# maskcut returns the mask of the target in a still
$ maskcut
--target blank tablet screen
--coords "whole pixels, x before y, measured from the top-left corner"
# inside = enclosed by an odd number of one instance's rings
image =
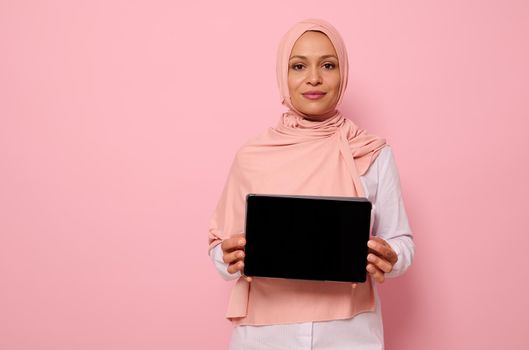
[[[244,275],[249,276],[347,282],[366,282],[367,246],[370,230],[371,204],[367,199],[356,197],[327,197],[305,196],[267,195],[248,194],[246,201],[246,238]]]

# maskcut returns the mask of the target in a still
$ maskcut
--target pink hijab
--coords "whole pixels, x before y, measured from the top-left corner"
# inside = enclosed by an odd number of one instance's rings
[[[385,140],[367,133],[336,110],[334,115],[322,121],[310,121],[292,106],[288,89],[288,61],[294,43],[305,32],[311,30],[321,31],[329,37],[338,55],[341,78],[339,104],[347,84],[348,63],[345,46],[338,32],[327,22],[315,19],[309,19],[297,23],[288,31],[280,42],[277,59],[277,78],[283,104],[288,108],[275,128],[270,128],[241,147],[235,156],[224,188],[210,223],[208,236],[210,249],[233,234],[244,233],[245,215],[245,201],[247,193],[316,195],[329,196],[365,196],[359,177],[365,173],[385,144]],[[374,301],[371,279],[353,289],[350,284],[340,283],[259,278],[254,278],[251,284],[241,277],[232,289],[226,317],[236,324],[260,325],[350,318],[357,313],[374,309]]]

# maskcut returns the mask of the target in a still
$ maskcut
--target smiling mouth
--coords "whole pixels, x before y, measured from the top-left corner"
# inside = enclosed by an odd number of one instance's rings
[[[315,100],[324,97],[326,93],[325,92],[315,91],[311,91],[301,94],[306,98],[311,100]]]

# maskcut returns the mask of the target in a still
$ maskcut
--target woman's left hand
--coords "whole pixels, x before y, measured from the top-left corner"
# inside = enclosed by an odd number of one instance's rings
[[[398,259],[397,254],[385,240],[379,237],[373,236],[368,242],[368,254],[367,259],[368,263],[366,269],[371,276],[379,283],[383,283],[385,279],[385,273],[390,273]]]

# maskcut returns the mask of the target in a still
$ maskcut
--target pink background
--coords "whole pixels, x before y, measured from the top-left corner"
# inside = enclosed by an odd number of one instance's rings
[[[388,139],[397,158],[405,201],[417,244],[416,260],[406,275],[381,285],[387,348],[392,350],[429,349],[529,349],[528,222],[529,36],[529,1],[269,1],[258,4],[252,1],[1,1],[0,9],[0,349],[227,349],[231,326],[223,317],[231,284],[218,277],[207,255],[207,227],[235,151],[244,141],[277,122],[281,112],[275,78],[275,53],[280,36],[297,20],[316,16],[332,22],[343,35],[350,54],[350,80],[342,111],[361,126]]]

